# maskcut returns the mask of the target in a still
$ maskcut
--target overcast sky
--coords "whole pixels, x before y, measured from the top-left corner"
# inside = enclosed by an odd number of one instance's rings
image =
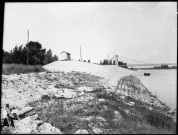
[[[53,53],[60,57],[60,52],[65,51],[71,53],[72,59],[76,60],[80,59],[80,44],[82,48],[82,54],[83,60],[91,59],[91,62],[98,62],[102,59],[106,59],[109,53],[109,59],[116,54],[120,55],[140,61],[151,63],[160,63],[165,62],[172,63],[177,63],[177,12],[177,2],[108,2],[72,3],[19,3],[5,3],[4,33],[3,48],[5,51],[9,51],[17,45],[26,44],[27,42],[27,30],[30,29],[30,41],[37,41],[42,44],[42,48],[51,49]]]

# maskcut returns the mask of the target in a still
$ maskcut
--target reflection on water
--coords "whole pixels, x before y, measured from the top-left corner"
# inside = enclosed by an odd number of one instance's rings
[[[146,87],[149,90],[154,94],[156,94],[161,101],[165,103],[170,107],[174,109],[175,107],[176,109],[177,97],[177,82],[176,84],[177,76],[177,70],[173,69],[171,70],[138,70],[135,75],[137,76]],[[144,73],[151,73],[151,75],[149,76],[143,76]]]

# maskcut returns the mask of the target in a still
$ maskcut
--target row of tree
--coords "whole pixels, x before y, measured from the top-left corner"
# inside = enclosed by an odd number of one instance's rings
[[[45,65],[47,64],[58,60],[58,57],[56,55],[52,56],[52,52],[50,48],[46,53],[46,49],[42,48],[42,45],[38,42],[36,42],[30,41],[24,48],[23,45],[22,45],[18,47],[17,44],[10,52],[10,53],[3,50],[3,63],[12,64],[10,63],[23,64],[27,65],[27,48],[28,50],[28,64],[31,65]]]
[[[162,65],[160,66],[162,67],[153,67],[156,69],[176,69],[178,67],[174,66]]]
[[[117,64],[115,60],[112,62],[112,60],[103,59],[105,60],[101,61],[103,60],[100,61],[100,65],[116,65]],[[127,63],[125,63],[121,61],[118,62],[118,66],[120,66],[126,68],[127,68]]]

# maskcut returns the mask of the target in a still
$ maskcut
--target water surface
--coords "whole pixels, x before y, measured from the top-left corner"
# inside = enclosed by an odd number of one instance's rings
[[[154,94],[156,94],[160,100],[164,103],[166,103],[169,107],[173,109],[176,108],[177,98],[177,71],[176,69],[173,69],[169,70],[138,70],[136,74],[135,74],[141,81],[146,87],[149,90]],[[151,73],[151,75],[149,76],[143,76],[144,73]]]

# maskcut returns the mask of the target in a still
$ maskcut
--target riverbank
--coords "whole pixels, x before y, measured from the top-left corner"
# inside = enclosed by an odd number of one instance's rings
[[[160,106],[159,100],[143,87],[144,91],[140,91],[135,98],[135,94],[132,96],[124,92],[124,89],[113,90],[107,83],[103,81],[103,78],[86,73],[73,71],[66,73],[58,71],[59,72],[47,72],[22,74],[2,75],[2,103],[1,107],[4,107],[8,102],[10,105],[10,109],[17,114],[18,120],[14,120],[15,127],[1,131],[1,133],[19,133],[48,133],[69,134],[78,133],[103,134],[107,133],[120,134],[124,133],[128,134],[133,133],[143,133],[164,134],[175,133],[175,123],[170,116],[165,113],[171,110],[164,105]],[[134,81],[131,76],[127,76],[122,79],[131,79],[131,83],[130,88],[134,88]],[[150,104],[150,99],[154,99],[155,103],[152,107]],[[144,98],[148,102],[141,102]],[[142,100],[141,100],[137,97],[142,97]]]
[[[175,126],[174,115],[170,114],[171,109],[160,101],[157,97],[148,90],[137,77],[130,75],[136,72],[121,68],[113,65],[109,66],[96,65],[96,64],[71,61],[58,61],[44,66],[45,72],[20,74],[2,75],[2,100],[1,108],[4,108],[5,105],[9,103],[11,112],[16,113],[18,119],[14,121],[14,127],[10,127],[10,133],[50,133],[69,134],[78,133],[103,134],[108,133],[118,134],[143,133],[164,134],[175,133]],[[7,131],[3,129],[3,134]]]

